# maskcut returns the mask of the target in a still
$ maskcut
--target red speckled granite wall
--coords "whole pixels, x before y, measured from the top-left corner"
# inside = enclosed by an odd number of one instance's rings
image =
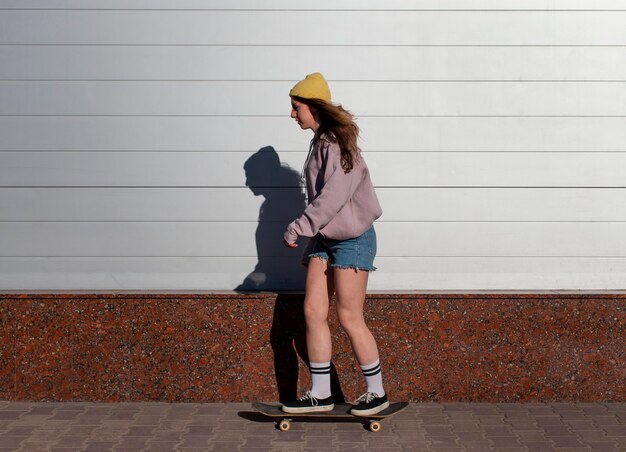
[[[0,293],[0,399],[10,400],[173,401],[215,402],[289,399],[309,385],[309,376],[298,355],[304,356],[301,294],[135,293],[44,293],[24,294]],[[626,293],[551,293],[509,293],[421,293],[368,295],[367,317],[381,350],[386,388],[392,399],[501,402],[526,401],[626,401]],[[335,315],[331,316],[335,334],[335,392],[349,400],[361,394],[365,387],[345,335],[339,331]]]

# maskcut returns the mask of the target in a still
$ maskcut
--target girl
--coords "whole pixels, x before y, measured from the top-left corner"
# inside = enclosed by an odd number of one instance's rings
[[[309,203],[301,216],[289,225],[284,235],[284,245],[295,249],[298,236],[311,237],[304,257],[307,268],[304,308],[306,327],[306,338],[312,382],[312,388],[296,401],[283,404],[282,410],[288,413],[301,413],[333,410],[334,404],[330,388],[331,351],[331,335],[327,320],[330,300],[335,294],[339,322],[348,335],[367,384],[367,392],[357,400],[351,410],[354,415],[366,416],[384,410],[389,404],[383,385],[376,341],[364,321],[363,309],[369,272],[375,270],[373,263],[376,251],[376,235],[372,224],[382,213],[364,160],[357,145],[358,129],[351,114],[340,106],[332,105],[329,86],[321,73],[313,73],[295,85],[290,92],[292,108],[291,115],[302,129],[311,129],[314,133],[304,168]]]

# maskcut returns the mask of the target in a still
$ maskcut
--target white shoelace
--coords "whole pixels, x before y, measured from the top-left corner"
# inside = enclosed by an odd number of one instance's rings
[[[312,395],[310,391],[307,391],[302,397],[297,400],[302,401],[311,400],[313,406],[317,406],[318,404],[318,400],[314,397]]]
[[[366,393],[362,395],[357,399],[355,400],[354,404],[356,405],[360,403],[361,402],[369,403],[374,400],[374,399],[379,397],[377,393],[371,392],[366,392]]]

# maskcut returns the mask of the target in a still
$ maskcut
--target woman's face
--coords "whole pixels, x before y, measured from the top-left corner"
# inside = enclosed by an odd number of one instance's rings
[[[291,100],[292,107],[291,114],[291,118],[295,119],[300,126],[303,130],[310,129],[314,131],[314,132],[318,130],[319,124],[314,113],[309,106],[295,99]]]

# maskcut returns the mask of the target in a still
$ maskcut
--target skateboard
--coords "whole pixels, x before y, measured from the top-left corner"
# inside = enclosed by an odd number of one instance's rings
[[[364,423],[371,432],[379,432],[382,427],[380,421],[385,418],[391,416],[404,409],[408,406],[409,402],[398,402],[390,404],[388,408],[375,414],[367,416],[357,416],[350,414],[351,404],[335,404],[335,408],[331,411],[302,413],[286,413],[282,411],[279,405],[260,403],[253,403],[252,407],[265,416],[277,419],[276,424],[279,430],[285,432],[291,429],[291,421],[296,419],[309,420],[346,420],[360,422]]]

